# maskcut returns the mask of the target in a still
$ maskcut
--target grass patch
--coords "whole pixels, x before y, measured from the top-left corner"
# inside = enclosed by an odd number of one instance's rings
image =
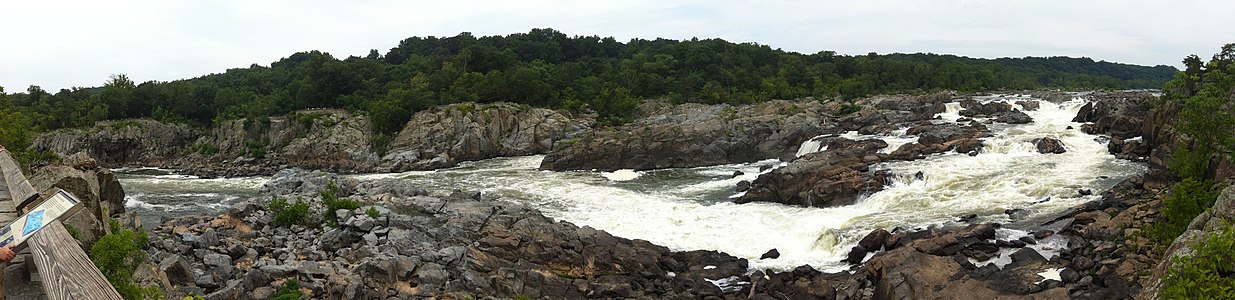
[[[296,279],[287,279],[284,283],[279,289],[275,296],[270,299],[275,300],[299,300],[304,296],[302,291],[300,289],[301,287],[299,283]]]
[[[838,116],[842,116],[850,114],[855,113],[862,110],[863,106],[858,104],[852,103],[846,103],[842,104],[835,114]]]

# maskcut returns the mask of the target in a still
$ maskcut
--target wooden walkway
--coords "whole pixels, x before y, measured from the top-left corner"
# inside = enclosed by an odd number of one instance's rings
[[[60,221],[56,220],[49,223],[24,243],[31,251],[35,265],[38,269],[46,299],[122,299],[119,295],[85,253],[78,242],[72,238]],[[30,184],[18,165],[8,152],[0,144],[0,173],[3,173],[0,186],[0,220],[7,224],[21,215],[23,211],[37,204],[40,195]],[[4,295],[0,291],[0,299]]]

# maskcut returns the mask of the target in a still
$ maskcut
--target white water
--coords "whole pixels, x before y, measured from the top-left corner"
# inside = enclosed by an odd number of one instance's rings
[[[1064,128],[1081,124],[1069,122],[1083,102],[1075,101],[1057,105],[1042,101],[1040,110],[1027,112],[1036,122],[1024,125],[988,125],[996,135],[985,140],[987,147],[976,157],[953,153],[932,156],[919,161],[886,163],[875,166],[901,175],[923,171],[925,180],[913,180],[912,176],[899,177],[888,187],[849,206],[830,208],[809,208],[760,203],[736,205],[729,198],[737,181],[756,179],[760,166],[784,166],[776,161],[682,169],[612,172],[553,172],[536,170],[543,156],[512,157],[465,163],[455,168],[423,172],[356,175],[360,179],[408,181],[440,194],[457,188],[478,190],[505,200],[530,204],[553,218],[608,231],[614,235],[645,240],[677,250],[714,249],[751,260],[751,267],[784,270],[807,264],[830,271],[848,267],[839,261],[859,239],[874,228],[918,228],[934,225],[959,225],[953,221],[958,215],[979,214],[978,222],[1013,222],[1007,228],[1027,228],[1074,205],[1094,200],[1099,196],[1078,197],[1077,189],[1094,189],[1096,194],[1119,180],[1145,171],[1142,165],[1115,159],[1094,136]],[[1031,140],[1043,137],[1059,138],[1067,145],[1067,154],[1037,154]],[[180,183],[179,179],[139,178],[123,182],[130,190],[159,189]],[[851,136],[857,138],[881,138],[893,145],[913,142],[917,137],[905,136],[903,130],[886,136]],[[943,123],[959,118],[959,106],[950,102],[941,117]],[[1004,209],[1025,209],[1030,217],[1023,220],[1010,220]],[[781,254],[780,259],[758,260],[761,254],[775,247]],[[169,187],[189,194],[212,190],[208,188]],[[827,151],[808,142],[798,150]],[[212,184],[210,180],[184,179]],[[734,171],[745,173],[731,179]],[[141,188],[129,188],[136,182]]]

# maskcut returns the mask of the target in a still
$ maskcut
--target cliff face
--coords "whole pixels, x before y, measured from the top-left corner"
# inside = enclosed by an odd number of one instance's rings
[[[632,123],[618,127],[594,129],[576,139],[564,141],[546,156],[540,168],[548,170],[584,170],[649,169],[679,167],[690,167],[752,161],[772,158],[791,159],[801,143],[822,132],[826,116],[822,114],[823,106],[816,101],[771,101],[748,106],[736,107],[725,105],[686,104],[649,109],[649,113]]]
[[[370,120],[365,115],[353,115],[343,110],[307,110],[256,122],[245,119],[225,121],[196,141],[198,146],[216,147],[208,150],[198,149],[198,154],[209,161],[224,162],[238,157],[257,158],[279,164],[316,169],[327,169],[347,171],[366,171],[376,168],[378,158],[370,149],[372,138]]]
[[[199,134],[187,126],[179,124],[167,124],[151,120],[142,119],[113,122],[101,122],[92,128],[59,130],[43,134],[35,138],[31,147],[40,151],[49,151],[64,157],[83,152],[102,164],[109,165],[128,165],[132,164],[149,165],[161,165],[173,163],[176,158],[186,154],[186,145],[191,144]]]
[[[534,108],[508,103],[482,104],[463,103],[443,106],[416,113],[401,132],[392,141],[389,152],[384,158],[392,171],[423,170],[453,166],[459,162],[506,156],[517,156],[547,153],[557,141],[568,139],[591,126],[594,121],[592,117],[572,117],[550,109]]]

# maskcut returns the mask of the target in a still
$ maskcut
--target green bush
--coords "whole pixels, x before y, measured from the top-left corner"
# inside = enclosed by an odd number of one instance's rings
[[[326,113],[322,112],[309,112],[307,113],[301,113],[296,115],[297,120],[303,127],[310,128],[315,122],[315,121],[327,115]]]
[[[112,233],[102,237],[90,248],[89,257],[104,276],[124,299],[158,298],[160,295],[157,287],[142,288],[133,281],[133,274],[136,269],[146,258],[143,248],[148,239],[144,232],[135,232],[131,230],[122,229],[116,220],[109,220]]]
[[[322,198],[325,209],[322,213],[322,218],[329,226],[337,226],[339,221],[335,213],[336,210],[343,209],[353,210],[360,207],[359,203],[351,199],[338,197],[340,193],[339,189],[335,183],[331,182],[327,187],[319,192]]]
[[[1159,292],[1159,297],[1163,299],[1235,299],[1235,260],[1231,259],[1235,251],[1235,228],[1229,225],[1220,232],[1215,233],[1209,237],[1189,246],[1194,250],[1191,255],[1172,258],[1173,264],[1167,275],[1162,281],[1163,287]]]
[[[863,107],[861,105],[853,103],[846,103],[841,105],[840,109],[836,113],[837,116],[842,116],[854,113],[862,110]]]
[[[220,148],[214,145],[210,144],[198,144],[193,147],[197,149],[197,153],[204,155],[212,155],[216,154],[220,152]]]
[[[366,210],[366,214],[371,217],[371,218],[376,219],[379,217],[379,213],[377,209],[375,207],[371,207]]]
[[[303,298],[303,293],[300,289],[300,283],[295,279],[288,279],[280,288],[276,294],[271,300],[297,300]]]
[[[1186,178],[1174,186],[1171,194],[1162,201],[1158,220],[1150,226],[1149,237],[1161,245],[1168,245],[1177,237],[1184,232],[1191,221],[1198,215],[1211,208],[1219,193],[1213,189],[1213,182],[1191,178]]]
[[[283,198],[277,197],[273,197],[269,205],[269,209],[274,213],[272,224],[276,226],[304,225],[308,224],[306,218],[308,215],[309,205],[298,197],[294,204],[290,204]]]
[[[263,158],[267,153],[267,143],[263,141],[251,140],[246,141],[246,147],[250,156],[254,158]]]

